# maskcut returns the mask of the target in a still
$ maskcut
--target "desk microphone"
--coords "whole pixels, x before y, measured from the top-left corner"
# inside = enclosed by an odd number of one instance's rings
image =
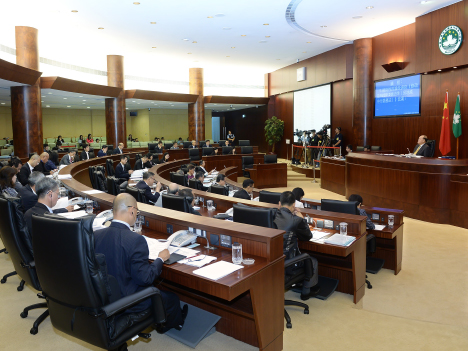
[[[411,154],[411,150],[410,152],[409,148],[407,148],[409,154]]]

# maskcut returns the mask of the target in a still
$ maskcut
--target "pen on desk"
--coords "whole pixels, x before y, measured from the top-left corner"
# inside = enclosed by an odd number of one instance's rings
[[[186,257],[185,259],[191,259],[201,255],[202,254],[198,254],[190,257]]]

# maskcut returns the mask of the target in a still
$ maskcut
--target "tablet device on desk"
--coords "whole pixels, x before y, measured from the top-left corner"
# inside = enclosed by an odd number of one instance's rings
[[[164,261],[164,264],[171,265],[181,260],[186,258],[186,256],[174,253],[173,252],[170,256],[170,258],[168,260]]]

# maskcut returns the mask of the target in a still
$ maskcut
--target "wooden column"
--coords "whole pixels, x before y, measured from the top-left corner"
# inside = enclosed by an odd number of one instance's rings
[[[196,102],[188,105],[189,139],[194,140],[200,141],[205,140],[205,119],[204,98],[203,91],[204,87],[203,78],[203,68],[189,68],[189,94],[198,94],[199,96]]]
[[[105,100],[106,130],[107,144],[117,147],[118,143],[123,142],[125,147],[127,147],[126,138],[126,109],[124,83],[124,57],[117,55],[107,55],[107,62],[108,84],[110,86],[122,88],[122,91],[117,98],[106,98]]]
[[[15,155],[21,158],[27,158],[32,152],[42,153],[43,149],[42,111],[41,100],[40,79],[34,85],[28,86],[21,86],[11,87],[11,97],[12,119],[13,135]],[[16,49],[16,64],[39,71],[38,34],[38,30],[34,28],[21,26],[15,27]]]
[[[373,112],[373,65],[372,38],[354,40],[353,78],[353,127],[354,139],[357,145],[370,145],[371,141],[371,135]]]

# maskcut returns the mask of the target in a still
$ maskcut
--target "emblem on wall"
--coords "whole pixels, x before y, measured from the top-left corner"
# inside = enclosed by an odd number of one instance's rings
[[[458,50],[462,43],[463,39],[463,35],[461,29],[457,26],[452,25],[445,28],[440,35],[438,44],[441,52],[446,55],[450,55],[454,53]]]

